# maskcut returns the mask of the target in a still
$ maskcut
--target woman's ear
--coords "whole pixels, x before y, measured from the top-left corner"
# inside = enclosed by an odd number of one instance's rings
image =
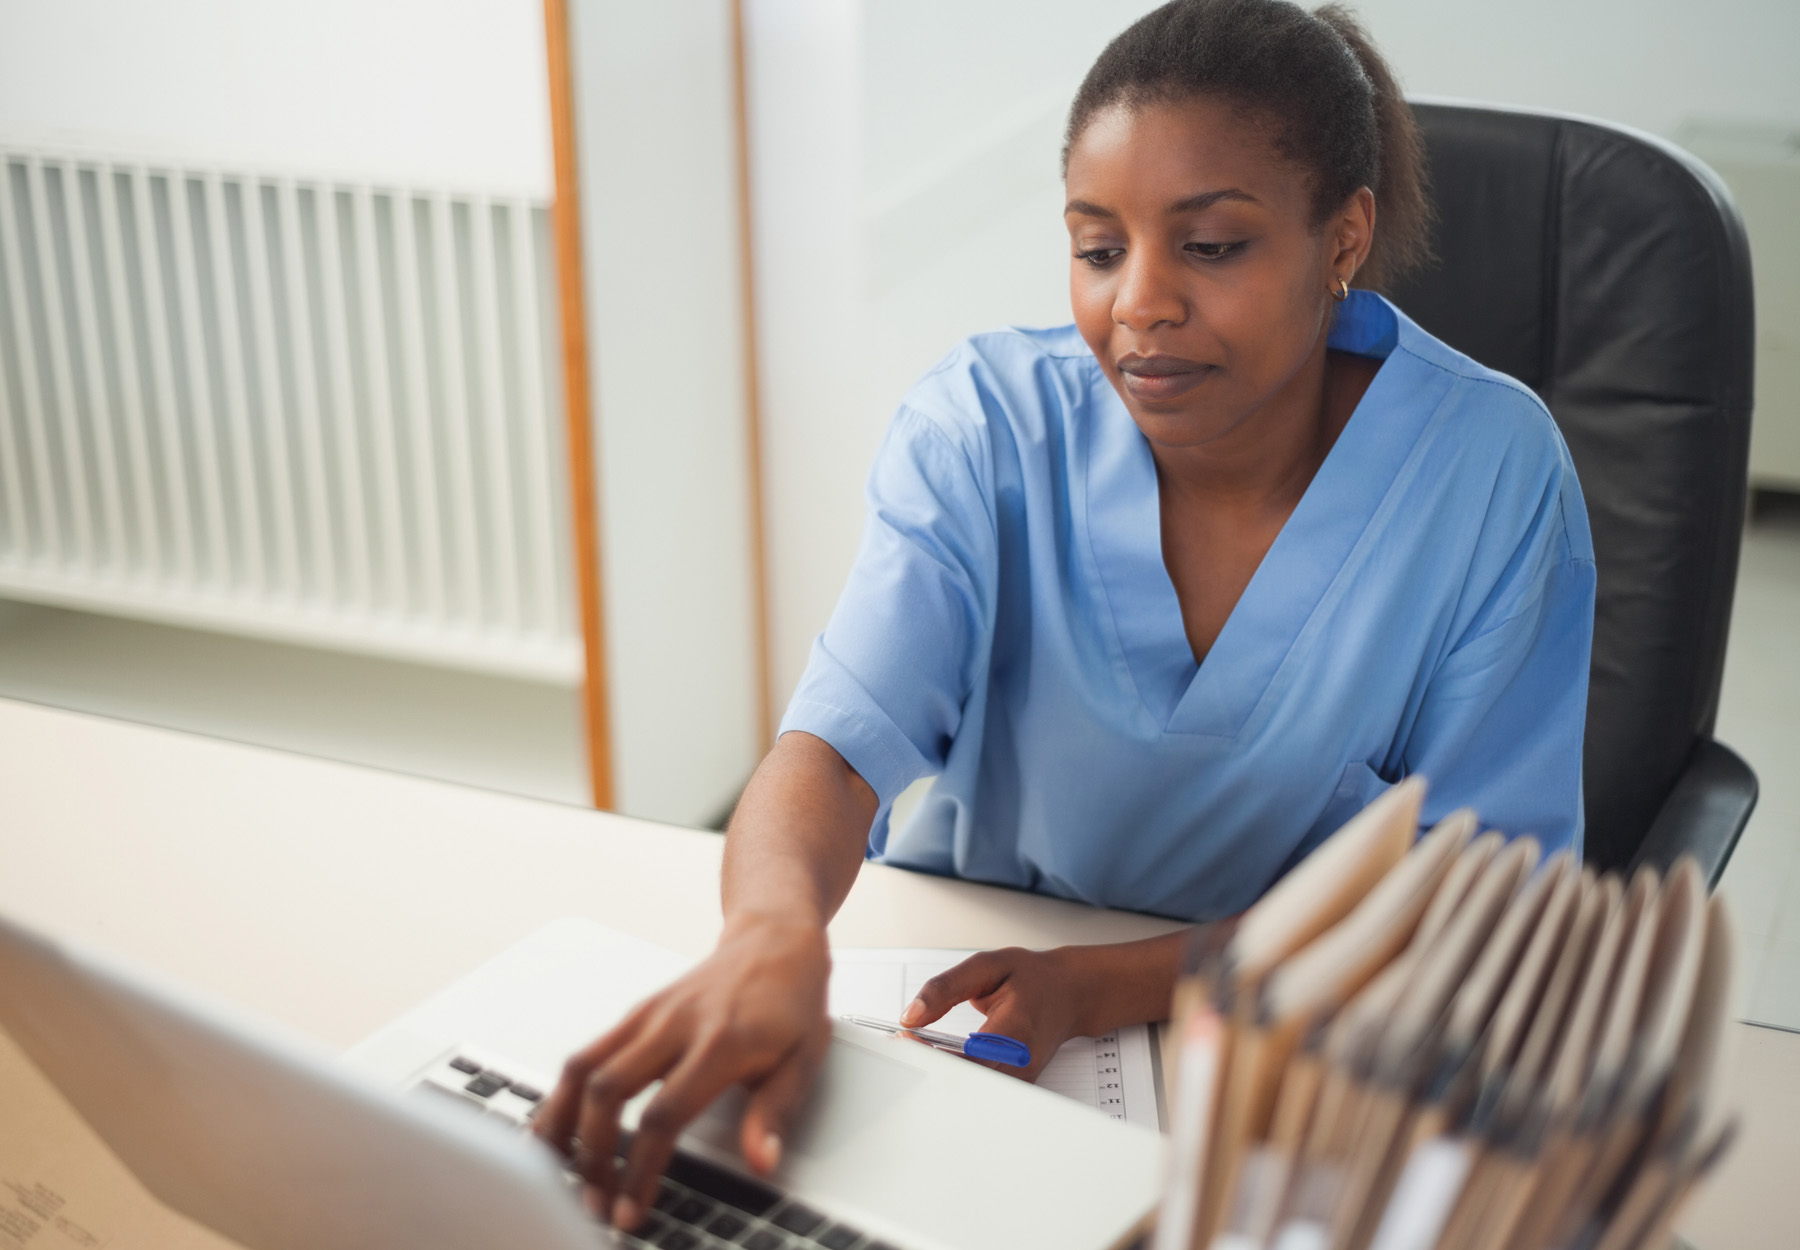
[[[1327,226],[1329,273],[1326,278],[1334,294],[1339,288],[1339,280],[1350,285],[1366,262],[1373,244],[1376,208],[1374,195],[1368,187],[1360,187],[1349,197]]]

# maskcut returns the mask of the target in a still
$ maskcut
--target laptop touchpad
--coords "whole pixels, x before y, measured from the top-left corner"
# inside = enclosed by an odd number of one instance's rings
[[[853,1044],[834,1040],[813,1095],[789,1135],[789,1149],[814,1157],[827,1157],[854,1133],[872,1127],[900,1098],[924,1078],[919,1068]]]
[[[854,1044],[834,1039],[812,1095],[787,1136],[783,1151],[823,1159],[857,1133],[868,1129],[924,1077],[922,1071],[896,1057],[888,1057]],[[688,1132],[716,1147],[736,1154],[738,1129],[747,1099],[741,1086],[724,1093]]]

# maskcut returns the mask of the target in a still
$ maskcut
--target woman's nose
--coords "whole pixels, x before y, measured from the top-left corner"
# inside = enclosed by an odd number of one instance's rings
[[[1185,321],[1188,311],[1187,301],[1177,277],[1161,257],[1144,254],[1151,249],[1137,249],[1125,256],[1120,282],[1115,293],[1113,313],[1115,322],[1135,331],[1146,331],[1160,324],[1178,325]]]

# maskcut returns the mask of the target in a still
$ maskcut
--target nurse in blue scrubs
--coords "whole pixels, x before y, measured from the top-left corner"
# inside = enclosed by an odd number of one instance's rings
[[[842,598],[730,827],[724,867],[725,930],[714,955],[572,1061],[539,1126],[589,1177],[594,1205],[628,1228],[640,1219],[678,1128],[733,1082],[751,1087],[742,1149],[755,1167],[774,1167],[786,1118],[806,1089],[825,1045],[826,926],[866,856],[906,867],[1200,922],[1241,910],[1381,789],[1417,772],[1431,781],[1427,821],[1468,804],[1492,827],[1580,849],[1581,749],[1596,578],[1586,515],[1566,446],[1535,395],[1432,338],[1373,289],[1422,257],[1426,210],[1417,131],[1385,65],[1349,16],[1264,0],[1180,0],[1143,18],[1104,51],[1073,102],[1065,159],[1073,326],[981,334],[958,346],[903,399],[870,474],[864,541]],[[967,999],[1044,1063],[1064,1040],[1166,1015],[1180,943],[1180,936],[1122,945],[982,953],[930,983],[905,1022],[922,1025]],[[623,1176],[611,1164],[621,1102],[661,1078]],[[916,779],[936,775],[930,794],[901,828],[888,819],[895,796]]]

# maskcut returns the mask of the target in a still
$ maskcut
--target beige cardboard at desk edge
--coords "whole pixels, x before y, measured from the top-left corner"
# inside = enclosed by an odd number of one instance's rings
[[[0,1246],[7,1250],[227,1250],[236,1245],[170,1210],[152,1197],[6,1036],[0,1032]]]
[[[718,836],[1,699],[0,703],[0,909],[121,955],[279,1021],[334,1049],[348,1045],[556,915],[583,915],[692,954],[704,952],[718,931]],[[1725,1098],[1745,1112],[1746,1134],[1680,1227],[1703,1250],[1787,1248],[1800,1224],[1800,1035],[1745,1027]],[[1169,930],[1172,923],[875,866],[867,866],[831,933],[838,945],[980,947],[1128,940]],[[7,1043],[0,1043],[0,1108],[54,1106],[53,1138],[16,1147],[0,1116],[0,1185],[17,1179],[21,1166],[63,1186],[65,1218],[100,1234],[104,1219],[123,1218],[136,1227],[101,1245],[213,1249],[225,1243],[157,1206]],[[85,1244],[60,1235],[23,1244],[34,1250]]]

